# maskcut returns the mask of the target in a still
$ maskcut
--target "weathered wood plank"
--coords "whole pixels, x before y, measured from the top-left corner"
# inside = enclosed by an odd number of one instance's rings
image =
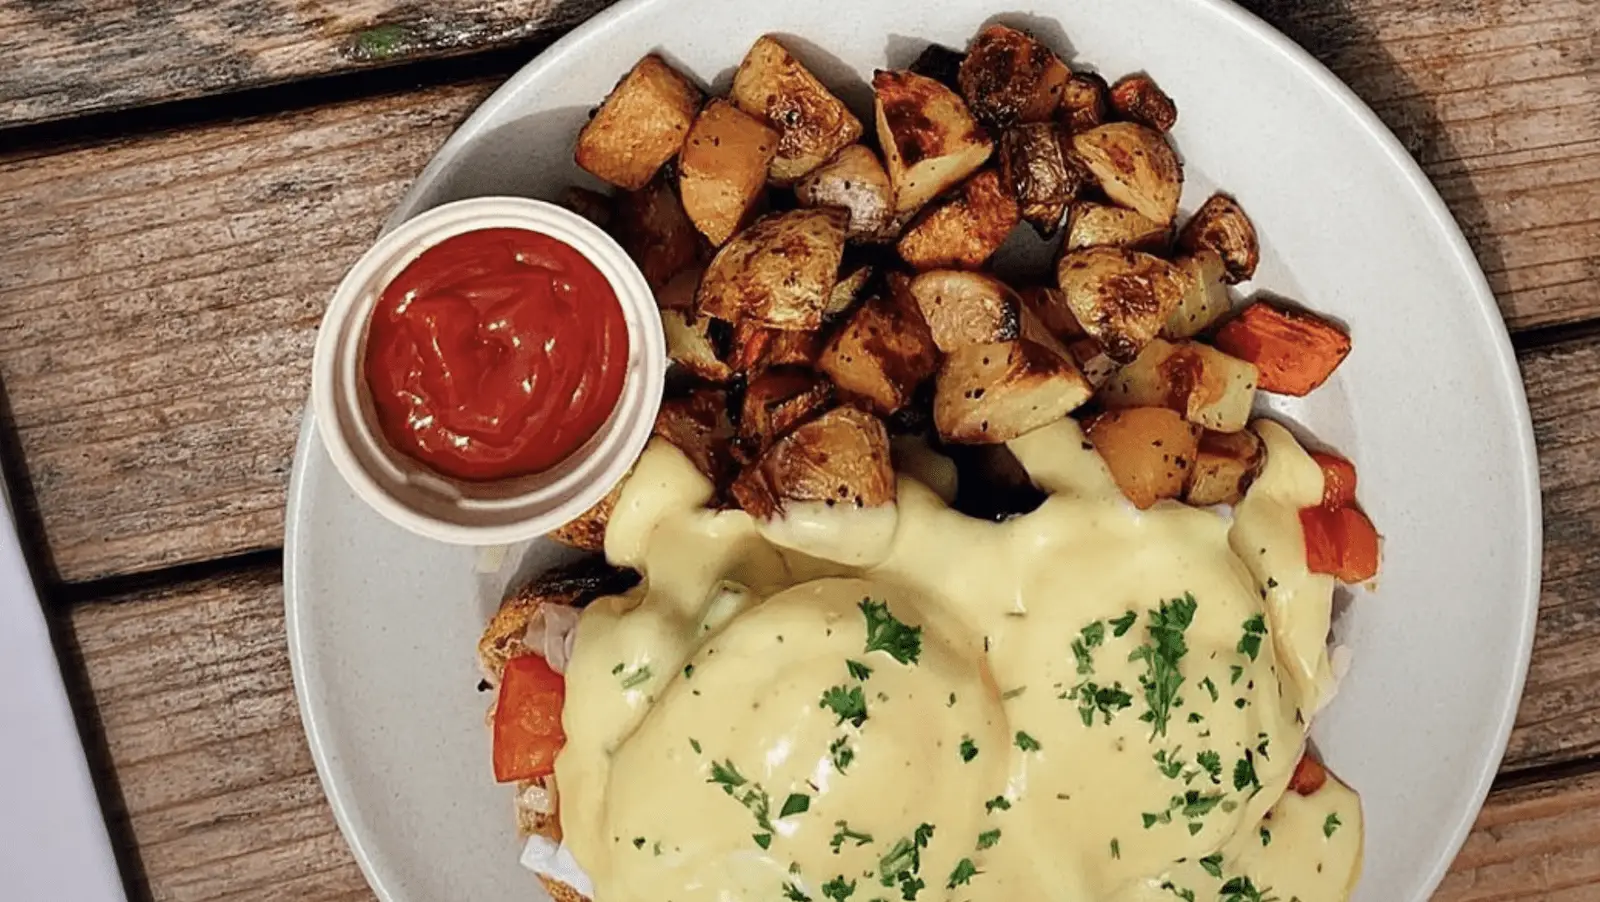
[[[133,844],[156,902],[218,902],[222,900],[283,900],[372,899],[334,823],[315,776],[294,704],[286,651],[278,570],[271,567],[75,607],[70,624],[75,655],[95,700],[113,772],[125,804]],[[1590,900],[1600,896],[1600,772],[1494,794],[1438,898],[1442,902],[1505,902],[1509,900]],[[1541,663],[1548,644],[1542,641],[1529,691],[1532,700],[1550,693]]]

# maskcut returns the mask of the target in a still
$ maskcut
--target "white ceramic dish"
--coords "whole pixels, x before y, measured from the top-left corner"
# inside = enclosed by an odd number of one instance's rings
[[[1061,51],[1112,76],[1144,68],[1174,95],[1181,112],[1175,138],[1188,172],[1184,211],[1223,185],[1250,211],[1263,237],[1263,261],[1252,288],[1287,295],[1350,324],[1356,351],[1331,383],[1304,403],[1274,405],[1275,411],[1353,458],[1362,476],[1362,500],[1386,536],[1382,591],[1357,595],[1335,632],[1354,652],[1354,669],[1313,734],[1333,769],[1362,793],[1370,831],[1359,902],[1419,902],[1431,893],[1464,838],[1500,760],[1526,672],[1538,591],[1540,528],[1535,454],[1520,379],[1494,301],[1457,227],[1420,171],[1369,110],[1308,55],[1240,9],[1218,0],[1073,0],[998,18],[1033,29]],[[290,492],[286,589],[290,646],[301,707],[320,773],[344,832],[376,890],[388,902],[540,899],[532,877],[520,870],[507,790],[492,783],[472,648],[504,585],[563,554],[545,543],[513,550],[504,568],[486,573],[476,552],[421,540],[387,523],[354,498],[335,472],[307,423]],[[747,47],[763,32],[776,32],[857,109],[867,109],[866,78],[874,67],[908,64],[928,40],[959,46],[1005,4],[956,0],[936,4],[854,3],[843,16],[832,3],[751,4],[746,0],[634,0],[613,7],[542,54],[487,101],[427,166],[390,225],[451,199],[486,193],[551,197],[564,185],[584,182],[570,160],[571,140],[589,110],[641,54],[658,49],[707,83],[724,88]]]

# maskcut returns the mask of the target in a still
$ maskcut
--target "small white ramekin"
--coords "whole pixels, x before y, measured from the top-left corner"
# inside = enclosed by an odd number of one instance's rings
[[[364,502],[392,521],[420,535],[447,543],[480,546],[509,544],[539,536],[568,523],[604,497],[628,472],[650,437],[663,393],[667,357],[660,319],[651,290],[637,267],[611,238],[588,220],[553,204],[516,197],[480,197],[453,202],[418,215],[380,238],[340,282],[322,322],[313,361],[312,402],[317,428],[338,472]],[[545,234],[573,247],[601,271],[622,306],[629,343],[628,369],[619,401],[609,418],[586,444],[552,469],[520,478],[478,483],[448,479],[389,446],[378,426],[364,372],[365,344],[371,312],[386,286],[421,253],[450,237],[488,228],[518,228]]]

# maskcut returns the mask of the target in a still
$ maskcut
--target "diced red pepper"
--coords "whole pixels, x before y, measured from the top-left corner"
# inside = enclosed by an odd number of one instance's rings
[[[534,779],[552,774],[557,756],[564,746],[565,736],[562,724],[565,689],[563,677],[551,669],[543,657],[529,654],[512,658],[507,664],[502,678],[493,724],[493,762],[496,781],[504,782]]]
[[[1327,770],[1320,761],[1308,751],[1303,753],[1290,780],[1288,788],[1302,796],[1309,796],[1314,794],[1324,786],[1328,778]]]
[[[1311,456],[1321,469],[1324,479],[1324,492],[1321,503],[1325,507],[1335,508],[1354,504],[1356,499],[1357,475],[1353,464],[1347,459],[1324,452],[1312,452]]]
[[[1259,374],[1258,387],[1265,391],[1302,397],[1322,384],[1351,352],[1351,339],[1337,326],[1312,314],[1257,302],[1244,309],[1240,315],[1222,327],[1216,335],[1215,346],[1223,352],[1254,364]]]
[[[1378,533],[1368,517],[1353,505],[1334,508],[1319,506],[1300,510],[1300,518],[1305,541],[1308,568],[1311,572],[1330,575],[1347,584],[1356,584],[1373,578],[1378,571],[1380,554]]]

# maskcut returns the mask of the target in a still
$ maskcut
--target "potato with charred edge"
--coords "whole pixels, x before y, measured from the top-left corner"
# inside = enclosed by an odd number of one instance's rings
[[[1090,384],[1098,389],[1116,374],[1121,368],[1121,364],[1111,358],[1097,341],[1087,336],[1070,341],[1067,346],[1068,353]]]
[[[1041,122],[1053,117],[1071,72],[1053,51],[1026,33],[1000,24],[993,24],[986,27],[975,37],[958,72],[962,95],[981,123],[989,127],[1004,128],[1020,123]]]
[[[1062,350],[1027,339],[964,347],[947,356],[941,365],[935,388],[934,418],[939,437],[948,443],[989,444],[1007,441],[1062,418],[1089,399],[1093,389]]]
[[[1036,286],[1023,287],[1017,292],[1024,306],[1055,339],[1063,342],[1082,338],[1085,334],[1063,292],[1052,286]]]
[[[1021,125],[1004,131],[999,140],[1000,172],[1017,199],[1021,216],[1043,237],[1049,237],[1058,230],[1069,206],[1084,184],[1087,175],[1066,155],[1062,145],[1063,135],[1056,123],[1045,122]]]
[[[1064,247],[1068,251],[1088,247],[1101,246],[1122,247],[1157,254],[1165,252],[1171,240],[1171,229],[1169,225],[1156,222],[1131,209],[1086,201],[1080,201],[1072,205]]]
[[[775,368],[767,371],[749,383],[743,398],[735,453],[746,464],[760,457],[780,438],[813,416],[833,405],[834,387],[826,378],[812,371],[796,368]]]
[[[692,309],[673,308],[661,310],[661,315],[665,342],[669,359],[675,364],[697,377],[712,382],[726,382],[733,376],[733,370],[728,361],[730,357],[728,344],[731,328],[726,323],[711,317],[695,313]]]
[[[1147,509],[1160,500],[1178,498],[1182,493],[1195,460],[1201,428],[1185,421],[1179,414],[1164,407],[1136,407],[1105,412],[1094,419],[1087,428],[1087,437],[1102,457],[1113,479],[1125,496],[1138,508]]]
[[[918,385],[932,375],[938,366],[938,352],[932,336],[909,292],[904,276],[891,276],[887,292],[864,302],[826,344],[817,367],[827,374],[845,395],[858,398],[882,415],[894,414],[910,402]]]
[[[957,194],[938,203],[923,214],[902,236],[897,245],[901,257],[918,270],[952,267],[979,269],[1004,243],[1020,220],[1020,212],[1015,198],[1003,183],[997,170],[988,169],[969,179]]]
[[[1185,285],[1172,265],[1159,258],[1139,252],[1109,247],[1093,247],[1069,252],[1060,259],[1057,269],[1058,283],[1071,309],[1087,334],[1099,342],[1111,358],[1121,363],[1131,363],[1150,340],[1154,339],[1182,298]]]
[[[811,367],[816,365],[822,349],[822,332],[814,330],[788,330],[774,329],[749,321],[742,321],[734,326],[729,364],[735,372],[751,376],[757,375],[772,366],[795,365]]]
[[[822,325],[822,314],[836,281],[844,247],[847,212],[833,208],[801,209],[765,215],[726,244],[711,262],[696,294],[699,311],[731,322],[748,320],[777,329],[814,330]]]
[[[1064,85],[1057,119],[1072,133],[1082,132],[1104,124],[1108,118],[1108,87],[1103,77],[1091,72],[1074,72]]]
[[[1251,279],[1259,263],[1260,253],[1257,231],[1240,206],[1232,198],[1219,193],[1210,197],[1185,225],[1179,235],[1179,246],[1192,253],[1205,249],[1213,251],[1221,258],[1226,270],[1228,283],[1234,284]]]
[[[770,178],[774,184],[787,187],[816,168],[840,149],[856,142],[862,134],[862,124],[847,107],[772,36],[758,38],[736,71],[730,93],[731,101],[746,113],[764,119],[779,135],[776,155],[770,163]]]
[[[614,227],[618,242],[638,266],[653,289],[659,290],[675,276],[695,263],[700,256],[701,239],[672,186],[664,179],[659,179],[638,191],[622,193],[616,200]]]
[[[1173,101],[1146,73],[1136,73],[1124,77],[1111,86],[1109,94],[1110,104],[1120,118],[1142,124],[1162,133],[1170,131],[1176,123],[1177,109]]]
[[[1254,400],[1258,374],[1254,366],[1206,345],[1195,342],[1170,343],[1158,338],[1150,342],[1136,360],[1124,367],[1102,387],[1098,397],[1107,408],[1166,406],[1184,415],[1189,421],[1214,431],[1230,433],[1242,430],[1248,422]]]
[[[744,470],[731,489],[740,507],[761,520],[780,516],[790,504],[814,502],[830,506],[875,507],[894,502],[896,493],[887,432],[881,420],[854,407],[838,407],[804,424],[777,441],[757,462]]]
[[[880,241],[889,234],[895,217],[893,189],[887,172],[874,152],[864,146],[858,144],[847,147],[799,181],[795,187],[796,197],[804,207],[840,207],[850,212],[846,238],[859,241]]]
[[[1220,257],[1213,251],[1203,248],[1192,254],[1177,258],[1172,263],[1185,284],[1184,296],[1173,311],[1162,331],[1162,336],[1170,338],[1190,338],[1206,329],[1229,312],[1232,302],[1225,283],[1225,267]]]
[[[777,149],[778,135],[760,120],[719,99],[712,99],[695,119],[680,157],[680,192],[685,210],[698,229],[714,245],[722,245],[738,230],[761,196],[766,184],[768,167]]]
[[[875,269],[869,265],[863,264],[854,267],[840,276],[833,289],[824,310],[824,319],[836,318],[849,310],[859,298],[873,275]]]
[[[727,393],[719,388],[704,387],[695,389],[685,396],[666,400],[661,405],[654,427],[654,434],[663,438],[676,447],[721,491],[726,489],[735,473],[736,467],[732,445],[735,433],[729,414]]]
[[[937,81],[911,72],[878,70],[874,76],[876,128],[894,193],[896,218],[903,220],[980,168],[993,151],[993,143],[958,95]]]
[[[704,96],[699,89],[656,54],[645,56],[622,78],[578,136],[575,157],[578,165],[595,176],[627,190],[637,190],[649,183],[659,169],[681,149]]]
[[[1205,431],[1199,441],[1197,454],[1184,491],[1184,500],[1193,506],[1231,505],[1240,502],[1265,464],[1265,445],[1250,429],[1233,433]]]
[[[1160,133],[1135,123],[1116,122],[1073,135],[1073,151],[1106,195],[1115,203],[1125,206],[1162,225],[1170,225],[1175,218],[1183,180],[1181,165],[1175,153]]]
[[[967,346],[1015,340],[1021,336],[1022,301],[1019,295],[998,279],[988,274],[956,270],[935,270],[918,275],[911,281],[909,289],[939,350],[948,353]]]

